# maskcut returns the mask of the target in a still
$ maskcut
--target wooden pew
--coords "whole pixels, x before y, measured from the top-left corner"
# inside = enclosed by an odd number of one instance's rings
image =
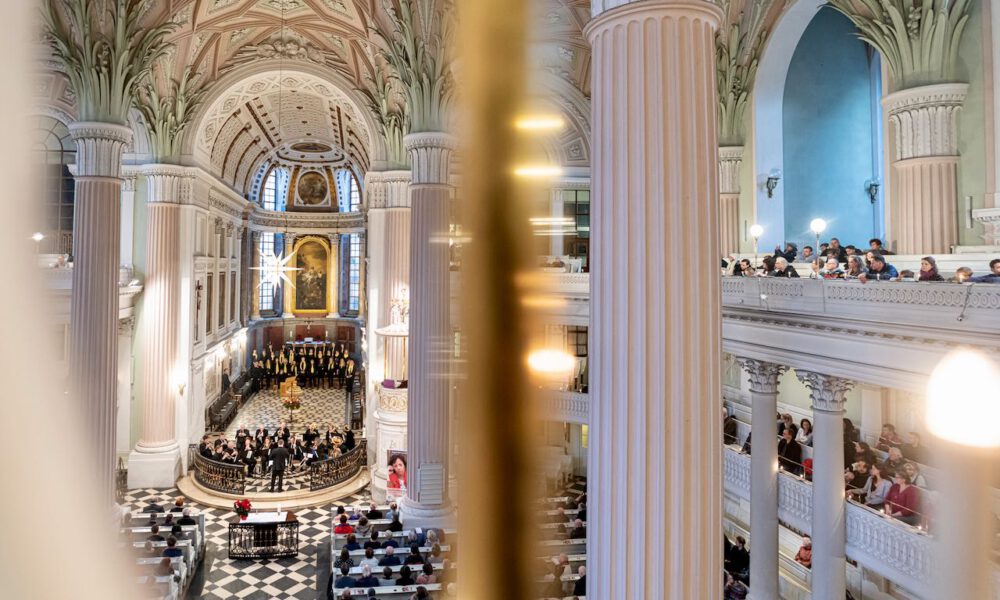
[[[399,542],[401,546],[411,530],[405,530],[400,532],[384,533],[380,532],[379,541],[384,541],[391,538]],[[338,550],[347,544],[347,538],[349,534],[333,534],[333,546],[334,550]],[[457,534],[457,530],[453,529],[444,529],[445,540]],[[363,546],[366,541],[370,540],[370,536],[359,536],[355,534],[357,538],[357,542]]]
[[[371,588],[376,591],[376,597],[380,600],[408,600],[416,591],[418,587],[423,587],[430,593],[432,597],[440,597],[444,589],[442,584],[428,584],[423,586],[382,586]],[[345,590],[349,590],[352,597],[356,596],[358,597],[367,598],[367,592],[369,588],[346,588],[338,589],[334,588],[334,598],[338,598],[343,594]]]

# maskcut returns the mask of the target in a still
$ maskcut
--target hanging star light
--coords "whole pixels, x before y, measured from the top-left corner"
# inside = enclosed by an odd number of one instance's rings
[[[272,249],[269,253],[261,255],[261,267],[252,267],[252,269],[260,271],[261,283],[268,283],[275,284],[280,280],[285,281],[294,288],[294,283],[289,273],[302,270],[301,268],[293,267],[289,265],[289,261],[294,257],[295,252],[290,253],[287,257],[278,257]]]

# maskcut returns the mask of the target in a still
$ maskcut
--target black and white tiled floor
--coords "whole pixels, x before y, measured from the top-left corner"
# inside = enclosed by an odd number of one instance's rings
[[[285,422],[293,433],[300,433],[315,423],[321,431],[325,432],[330,426],[342,431],[346,423],[346,390],[339,389],[304,388],[301,400],[301,408],[293,412],[293,420],[289,422],[289,411],[283,407],[280,396],[273,390],[262,391],[255,395],[239,412],[226,431],[227,437],[233,437],[241,424],[252,431],[262,424],[271,431]]]
[[[196,573],[187,597],[216,600],[237,599],[260,600],[314,600],[325,597],[325,589],[329,575],[329,525],[331,518],[331,506],[302,509],[295,512],[299,520],[300,552],[298,557],[268,561],[230,560],[227,555],[228,523],[236,517],[233,511],[200,506],[192,502],[191,507],[206,514],[206,549],[204,561]],[[126,496],[126,502],[132,510],[140,510],[153,501],[167,505],[179,494],[176,488],[158,490],[154,489],[130,490]],[[371,501],[367,492],[350,496],[340,500],[341,504],[359,504]]]

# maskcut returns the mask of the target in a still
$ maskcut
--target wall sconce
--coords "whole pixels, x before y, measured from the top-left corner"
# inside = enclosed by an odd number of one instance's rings
[[[871,179],[866,182],[866,189],[868,193],[871,203],[875,204],[877,201],[881,185],[879,179]]]
[[[780,169],[772,169],[768,174],[765,182],[768,198],[773,198],[773,193],[777,186],[782,176]]]
[[[183,396],[185,392],[186,386],[186,384],[182,382],[177,384],[178,392],[179,396]]]

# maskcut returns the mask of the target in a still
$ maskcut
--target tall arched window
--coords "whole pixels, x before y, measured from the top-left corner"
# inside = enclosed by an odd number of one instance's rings
[[[268,281],[263,281],[260,283],[259,296],[259,311],[272,311],[274,307],[275,286],[274,282]],[[274,232],[262,232],[260,236],[259,247],[259,251],[261,258],[258,267],[264,266],[264,256],[269,255],[274,252],[275,236]]]
[[[352,171],[348,169],[342,169],[335,172],[335,179],[337,187],[339,212],[356,212],[360,210],[361,206],[361,197],[360,188],[357,179]]]
[[[285,203],[289,182],[289,174],[288,170],[282,167],[274,167],[268,173],[259,193],[259,200],[262,207],[267,210],[276,211],[281,211],[285,210]]]
[[[41,183],[39,187],[41,197],[45,205],[44,221],[38,229],[46,236],[42,243],[41,250],[47,252],[68,254],[72,252],[72,241],[75,189],[74,179],[67,166],[75,163],[75,144],[71,138],[66,125],[57,120],[47,116],[38,117],[32,149],[35,154],[35,163],[40,166]]]

